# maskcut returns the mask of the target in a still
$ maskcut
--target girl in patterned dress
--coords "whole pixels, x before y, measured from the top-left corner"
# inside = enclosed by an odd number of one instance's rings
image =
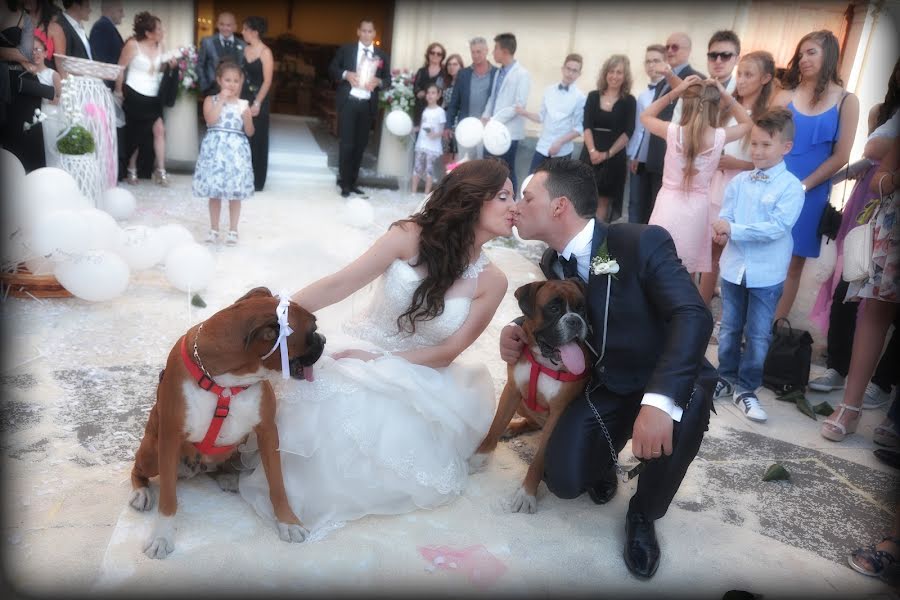
[[[202,142],[193,178],[193,196],[209,198],[210,229],[206,243],[216,243],[219,237],[219,220],[223,198],[229,201],[229,230],[226,240],[226,245],[236,245],[238,240],[237,228],[242,200],[251,197],[254,192],[254,178],[250,146],[247,138],[255,133],[252,117],[248,102],[239,98],[243,83],[243,71],[235,62],[222,61],[216,69],[216,78],[221,92],[204,99],[203,112],[207,127],[207,131]]]

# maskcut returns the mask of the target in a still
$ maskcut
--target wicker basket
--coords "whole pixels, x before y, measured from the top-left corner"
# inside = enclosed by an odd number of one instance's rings
[[[113,80],[117,79],[119,72],[125,68],[119,65],[59,54],[55,54],[54,57],[59,63],[63,69],[72,74],[100,78],[100,79]]]
[[[60,284],[53,274],[37,275],[30,272],[23,262],[17,268],[17,272],[13,273],[8,272],[0,273],[0,282],[9,289],[8,294],[13,297],[24,298],[34,297],[39,298],[56,298],[73,297],[73,295]]]

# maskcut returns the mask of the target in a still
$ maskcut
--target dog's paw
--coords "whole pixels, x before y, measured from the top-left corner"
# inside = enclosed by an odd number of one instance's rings
[[[239,492],[239,475],[236,473],[220,473],[214,475],[214,478],[222,490],[230,492]]]
[[[537,510],[537,496],[529,494],[523,487],[519,487],[510,499],[510,512],[522,512],[530,514],[534,514]]]
[[[490,453],[475,453],[468,460],[468,472],[470,475],[483,470],[490,457]]]
[[[174,551],[174,517],[159,515],[153,527],[153,530],[144,549],[145,555],[153,559],[164,559]]]
[[[133,490],[131,494],[128,502],[131,507],[139,511],[149,511],[153,504],[153,497],[148,487],[142,487]]]
[[[172,540],[162,537],[151,540],[149,544],[144,550],[145,555],[152,559],[164,559],[175,550]]]
[[[287,542],[296,543],[300,543],[305,541],[309,535],[309,531],[301,524],[294,524],[278,522],[277,525],[280,539]]]

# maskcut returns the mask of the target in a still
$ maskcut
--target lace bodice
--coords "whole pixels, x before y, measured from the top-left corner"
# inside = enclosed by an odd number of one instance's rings
[[[372,301],[359,317],[344,324],[344,332],[375,344],[388,351],[402,351],[439,344],[458,330],[467,319],[479,276],[489,261],[483,252],[476,261],[468,266],[462,277],[451,286],[446,295],[444,311],[434,319],[417,322],[415,334],[397,332],[397,317],[409,308],[414,293],[424,277],[422,267],[414,267],[399,258],[393,262],[376,284]]]

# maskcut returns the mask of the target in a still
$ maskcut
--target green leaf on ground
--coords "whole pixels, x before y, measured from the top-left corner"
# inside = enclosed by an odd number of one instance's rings
[[[795,401],[797,407],[800,411],[808,416],[815,421],[817,419],[816,414],[814,410],[807,399],[804,394],[800,394]]]
[[[782,394],[776,394],[776,399],[781,401],[790,402],[794,403],[798,397],[803,395],[802,391],[798,389],[794,389],[790,391]]]
[[[769,467],[761,480],[765,481],[790,480],[790,473],[782,465],[775,463]]]
[[[814,406],[813,409],[815,413],[827,417],[834,413],[834,410],[831,406],[827,401],[822,401],[822,402]]]
[[[191,304],[197,307],[204,308],[208,305],[206,303],[199,294],[195,293],[191,299]]]

